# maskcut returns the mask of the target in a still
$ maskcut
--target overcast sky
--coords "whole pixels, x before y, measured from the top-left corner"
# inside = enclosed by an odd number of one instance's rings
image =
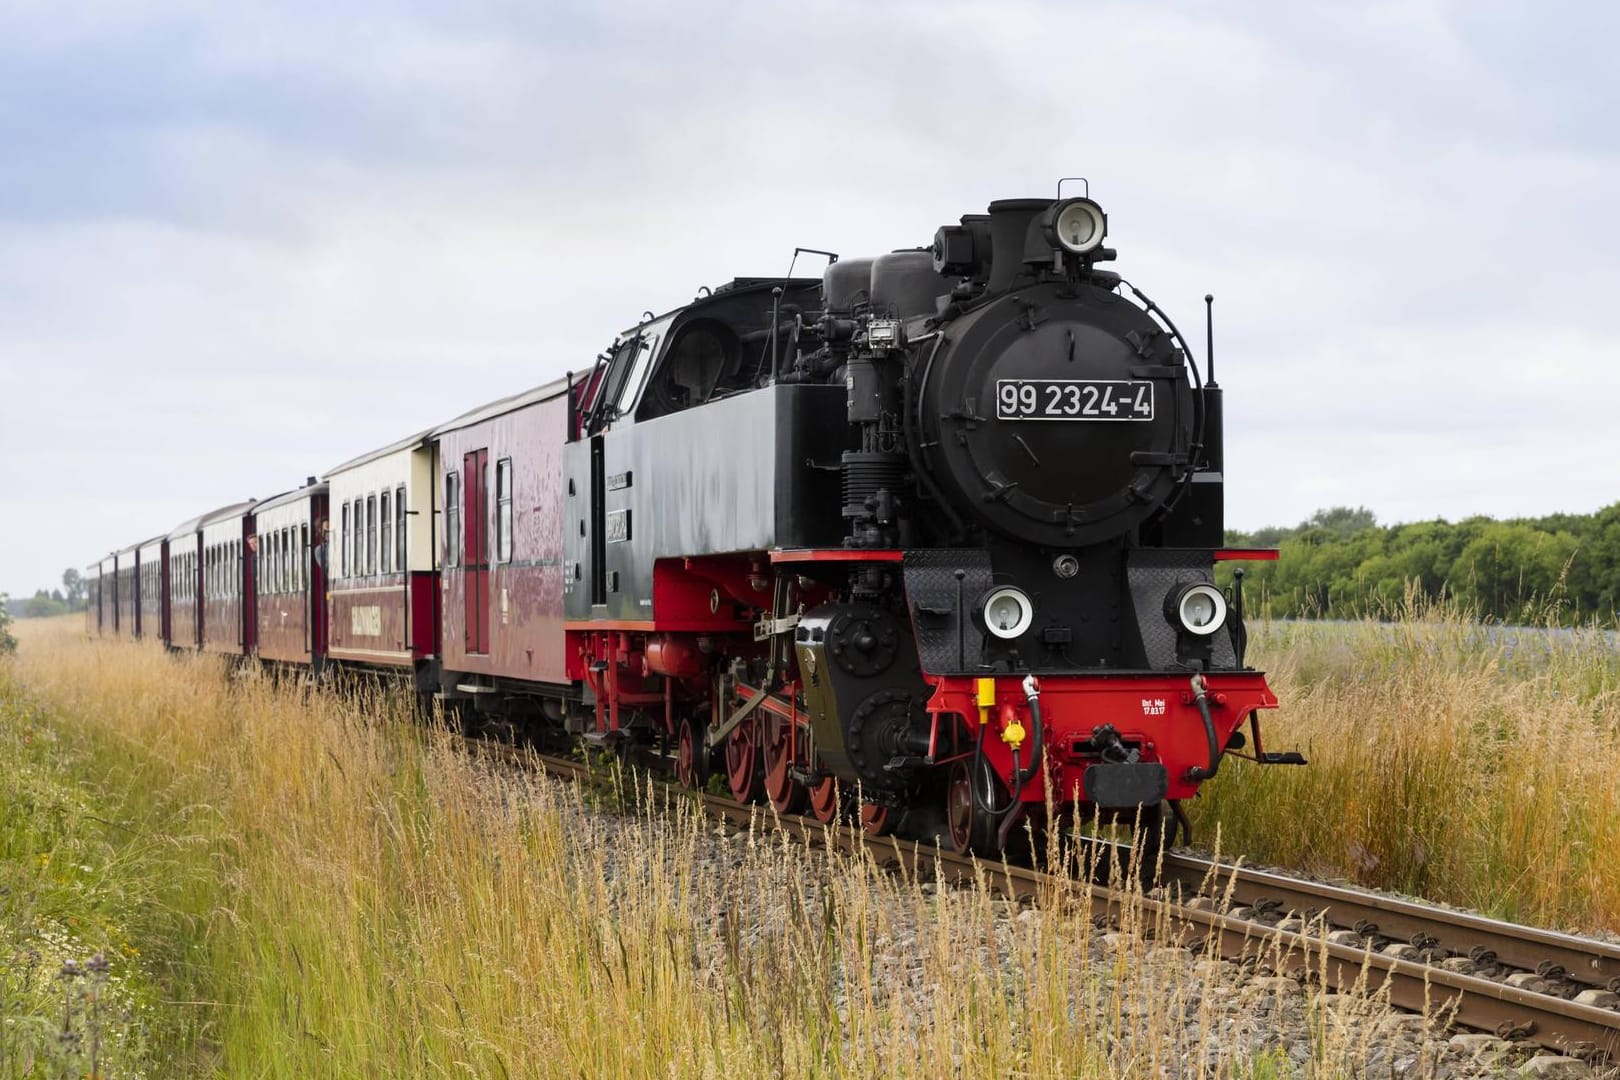
[[[74,568],[228,501],[273,495],[344,460],[477,405],[582,367],[644,309],[664,310],[731,276],[783,273],[796,244],[856,255],[928,243],[936,226],[1002,197],[1052,194],[1059,175],[1088,176],[1126,273],[1201,343],[1201,296],[1217,294],[1217,372],[1227,392],[1228,525],[1290,524],[1329,504],[1368,505],[1385,521],[1590,511],[1616,500],[1620,172],[1614,5],[1503,2],[1353,4],[985,2],[509,3],[0,3],[0,590],[26,596]]]

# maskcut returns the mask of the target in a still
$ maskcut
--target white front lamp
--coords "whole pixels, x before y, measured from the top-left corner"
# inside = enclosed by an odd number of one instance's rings
[[[1100,206],[1088,198],[1076,198],[1055,204],[1047,213],[1045,230],[1047,240],[1068,253],[1080,255],[1087,254],[1099,246],[1106,235],[1106,218]]]
[[[1197,584],[1182,589],[1174,598],[1173,607],[1176,618],[1182,628],[1191,633],[1202,636],[1212,634],[1223,625],[1227,612],[1226,599],[1219,589],[1207,584]]]
[[[1022,636],[1030,627],[1033,621],[1033,605],[1029,598],[1022,590],[1009,586],[995,589],[987,596],[983,606],[983,616],[986,628],[996,637],[1006,640],[1011,640]]]

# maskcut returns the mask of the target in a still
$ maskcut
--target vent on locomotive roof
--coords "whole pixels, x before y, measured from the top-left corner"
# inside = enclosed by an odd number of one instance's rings
[[[1036,217],[1052,205],[1052,199],[1000,199],[989,205],[991,241],[991,264],[988,290],[994,292],[1008,288],[1023,272]],[[1040,248],[1042,259],[1050,258],[1050,249],[1043,244]]]

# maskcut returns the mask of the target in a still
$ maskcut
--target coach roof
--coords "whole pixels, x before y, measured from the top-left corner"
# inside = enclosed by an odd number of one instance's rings
[[[253,509],[257,513],[292,503],[317,495],[326,493],[329,489],[327,482],[323,480],[313,484],[309,484],[276,495],[258,502]]]
[[[433,437],[464,428],[527,406],[563,396],[569,389],[569,379],[560,379],[495,401],[476,408],[432,430],[429,434]]]
[[[402,451],[415,449],[426,444],[434,429],[429,428],[387,446],[371,451],[332,468],[327,471],[323,479],[329,479],[335,475],[353,469],[370,462]]]

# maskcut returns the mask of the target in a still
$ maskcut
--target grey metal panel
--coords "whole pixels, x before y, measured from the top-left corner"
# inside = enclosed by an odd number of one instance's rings
[[[565,473],[575,493],[567,498],[565,607],[569,618],[644,620],[652,616],[652,564],[660,558],[766,551],[778,547],[836,546],[842,539],[837,463],[851,436],[843,418],[846,395],[842,386],[786,385],[755,390],[643,422],[617,425],[603,436],[608,587],[606,607],[590,606],[590,440],[569,444],[565,454]]]
[[[915,549],[907,551],[904,558],[905,585],[922,669],[931,673],[978,673],[983,659],[983,631],[972,623],[970,613],[978,599],[991,588],[993,579],[989,552],[983,549]],[[959,569],[964,574],[959,586],[956,573]]]

